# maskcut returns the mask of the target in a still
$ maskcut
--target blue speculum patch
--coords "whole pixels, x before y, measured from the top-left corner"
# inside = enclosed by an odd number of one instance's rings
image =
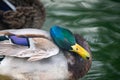
[[[30,40],[26,37],[18,37],[14,35],[8,37],[11,39],[12,43],[19,45],[26,46],[30,46],[29,41]]]
[[[29,38],[27,37],[20,37],[13,35],[11,35],[7,37],[5,36],[0,36],[0,41],[9,40],[10,39],[13,44],[15,44],[25,46],[30,46],[29,42]]]

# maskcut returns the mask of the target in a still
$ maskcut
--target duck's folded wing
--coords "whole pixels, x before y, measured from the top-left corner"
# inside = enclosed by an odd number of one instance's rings
[[[12,44],[5,43],[5,44],[0,43],[0,55],[12,56],[20,58],[28,58],[28,61],[34,61],[41,60],[42,59],[51,57],[59,53],[59,48],[51,41],[47,39],[41,38],[35,38],[33,39],[35,43],[35,49],[31,49],[25,46],[23,46]]]
[[[42,59],[51,57],[58,54],[59,52],[59,48],[51,41],[47,39],[43,38],[33,38],[33,40],[35,43],[35,49],[28,49],[20,52],[18,56],[19,57],[29,57],[28,61],[34,61],[41,60]]]

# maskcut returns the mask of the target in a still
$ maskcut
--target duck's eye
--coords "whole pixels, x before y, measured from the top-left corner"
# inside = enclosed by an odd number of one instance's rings
[[[26,37],[18,37],[14,35],[13,36],[9,36],[10,40],[11,38],[12,43],[19,45],[25,46],[29,46],[29,39]]]

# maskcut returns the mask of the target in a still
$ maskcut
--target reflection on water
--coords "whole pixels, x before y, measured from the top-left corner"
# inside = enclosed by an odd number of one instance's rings
[[[46,22],[43,28],[47,30],[49,30],[50,26],[58,24],[56,25],[58,25],[69,28],[69,29],[75,33],[81,34],[88,42],[90,44],[93,55],[93,62],[91,70],[89,72],[82,80],[120,80],[120,59],[119,61],[120,55],[120,9],[120,5],[119,0],[43,0],[41,1],[45,4],[47,16]]]

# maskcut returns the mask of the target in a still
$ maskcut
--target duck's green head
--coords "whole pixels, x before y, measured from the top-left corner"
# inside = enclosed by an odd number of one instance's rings
[[[72,33],[72,32],[67,29],[59,27],[60,26],[52,26],[51,30],[50,28],[50,32],[52,39],[53,39],[57,46],[65,50],[77,53],[78,54],[85,60],[87,60],[91,57],[90,56],[89,52],[82,47],[82,45],[79,45],[76,41],[75,37]]]

